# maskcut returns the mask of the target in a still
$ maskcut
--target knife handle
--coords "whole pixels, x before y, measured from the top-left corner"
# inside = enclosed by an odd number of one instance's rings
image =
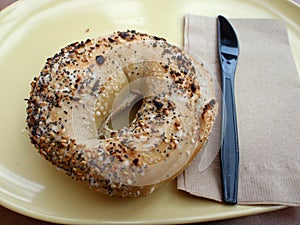
[[[225,75],[223,78],[223,95],[222,112],[222,139],[220,152],[221,170],[223,190],[223,201],[228,204],[237,204],[238,182],[239,155],[239,150],[238,135],[236,113],[234,93],[234,85],[233,76],[229,77]]]

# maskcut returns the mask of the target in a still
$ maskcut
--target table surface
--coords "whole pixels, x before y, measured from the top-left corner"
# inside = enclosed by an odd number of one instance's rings
[[[299,224],[300,218],[300,207],[290,207],[292,208],[287,208],[272,212],[255,215],[225,220],[201,223],[205,225],[221,225],[227,224],[232,225],[236,225],[245,224],[243,225],[252,224],[285,224],[294,225]],[[54,223],[50,223],[30,218],[14,212],[10,210],[0,206],[0,225],[21,225],[25,224],[38,225],[51,225]],[[6,7],[17,0],[0,0],[0,11]],[[300,0],[293,0],[299,4],[300,4]]]

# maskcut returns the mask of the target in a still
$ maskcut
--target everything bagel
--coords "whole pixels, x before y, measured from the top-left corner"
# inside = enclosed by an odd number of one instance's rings
[[[135,197],[147,195],[165,183],[178,176],[195,156],[208,138],[217,110],[211,78],[205,68],[178,48],[168,43],[165,39],[133,31],[116,32],[109,36],[86,40],[85,42],[77,42],[67,46],[47,61],[39,76],[35,77],[31,85],[31,90],[27,108],[27,127],[31,141],[43,157],[72,177],[85,183],[90,187],[109,195],[122,197],[131,196]],[[139,102],[139,108],[132,119],[128,121],[128,125],[116,128],[114,120],[118,114],[134,102]]]

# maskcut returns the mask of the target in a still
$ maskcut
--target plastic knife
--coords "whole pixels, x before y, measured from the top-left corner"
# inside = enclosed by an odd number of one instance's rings
[[[218,21],[217,25],[218,31],[218,46],[222,76],[222,120],[220,157],[223,197],[223,201],[228,204],[237,204],[238,184],[239,160],[239,148],[238,135],[236,111],[234,88],[234,81],[236,68],[238,60],[239,50],[238,38],[230,22],[224,17],[220,15],[217,19]]]

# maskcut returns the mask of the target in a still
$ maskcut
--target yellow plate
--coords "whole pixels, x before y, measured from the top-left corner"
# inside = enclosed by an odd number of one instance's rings
[[[25,109],[26,105],[23,99],[28,96],[30,88],[29,84],[33,77],[39,73],[47,57],[51,56],[62,47],[74,41],[111,33],[116,30],[134,29],[167,38],[172,43],[182,46],[183,32],[183,14],[190,13],[212,16],[223,14],[229,17],[243,17],[280,18],[286,21],[292,48],[299,71],[300,65],[300,23],[299,19],[300,8],[289,1],[259,1],[247,0],[243,1],[191,0],[179,0],[171,1],[157,0],[153,1],[131,0],[114,0],[108,1],[92,0],[54,1],[21,0],[2,11],[0,15],[0,96],[2,105],[0,110],[1,126],[0,141],[1,145],[0,168],[0,199],[1,205],[25,215],[43,220],[61,223],[84,224],[143,223],[181,223],[206,221],[236,217],[275,210],[281,207],[226,206],[215,202],[193,197],[177,190],[174,182],[164,187],[149,197],[137,199],[114,199],[92,191],[70,179],[60,172],[39,156],[29,142],[27,134],[24,130],[25,124]]]

